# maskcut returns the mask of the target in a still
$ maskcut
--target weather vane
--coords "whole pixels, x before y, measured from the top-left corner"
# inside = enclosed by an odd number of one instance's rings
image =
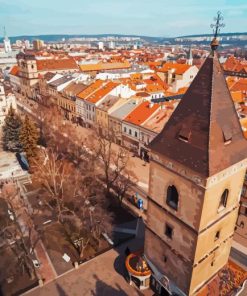
[[[221,21],[223,21],[223,17],[221,12],[219,10],[217,13],[217,16],[215,17],[214,18],[215,23],[210,25],[211,28],[213,29],[214,37],[211,43],[211,46],[212,50],[216,50],[219,44],[218,40],[217,39],[219,33],[221,28],[225,27],[225,24]]]

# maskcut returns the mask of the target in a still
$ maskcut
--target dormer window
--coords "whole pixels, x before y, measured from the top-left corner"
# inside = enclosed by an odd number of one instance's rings
[[[182,127],[182,128],[179,133],[178,137],[181,141],[188,142],[189,142],[191,136],[191,132],[189,128],[187,127]]]
[[[227,145],[231,143],[232,139],[232,133],[231,128],[227,127],[225,127],[222,129],[224,140],[224,145]]]

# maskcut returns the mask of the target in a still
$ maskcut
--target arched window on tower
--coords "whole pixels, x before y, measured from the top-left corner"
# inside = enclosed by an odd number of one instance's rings
[[[167,196],[166,201],[167,205],[168,205],[175,210],[179,209],[178,208],[179,195],[177,190],[175,186],[173,185],[169,186],[168,185],[167,192]]]
[[[219,207],[221,208],[225,207],[224,208],[226,207],[229,193],[229,190],[227,189],[225,189],[221,196]]]

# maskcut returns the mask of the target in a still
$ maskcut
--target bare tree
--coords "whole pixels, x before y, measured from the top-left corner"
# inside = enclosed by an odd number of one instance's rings
[[[104,180],[106,187],[106,194],[109,195],[111,190],[114,190],[121,202],[125,194],[129,187],[137,181],[136,177],[129,167],[129,163],[130,153],[125,148],[115,145],[113,141],[113,133],[109,130],[107,135],[104,138],[100,136],[98,132],[95,132],[96,137],[95,138],[90,145],[95,155],[99,161],[99,165],[102,165],[103,171]]]
[[[83,256],[83,251],[91,240],[96,239],[100,245],[100,237],[103,231],[111,231],[112,216],[107,209],[108,205],[104,198],[102,187],[99,183],[95,175],[94,161],[82,162],[79,167],[70,162],[59,154],[51,149],[47,149],[40,152],[39,158],[34,164],[34,174],[33,178],[36,186],[44,188],[44,193],[40,197],[45,204],[56,214],[58,221],[64,228],[67,239],[75,248],[78,252],[79,256]]]
[[[0,226],[0,235],[6,244],[6,245],[11,246],[12,250],[18,259],[18,266],[24,270],[25,269],[33,280],[36,275],[35,269],[33,265],[32,256],[33,251],[36,245],[40,238],[40,233],[34,226],[32,219],[32,213],[29,213],[24,201],[20,194],[19,190],[13,183],[4,185],[0,195],[0,200],[6,205],[5,212],[3,209],[0,214],[2,222]]]

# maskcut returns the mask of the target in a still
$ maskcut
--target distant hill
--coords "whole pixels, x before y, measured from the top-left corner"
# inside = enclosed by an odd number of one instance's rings
[[[204,44],[208,43],[209,38],[213,36],[213,34],[203,34],[187,35],[175,37],[161,37],[157,36],[157,37],[138,35],[111,34],[54,34],[48,35],[45,34],[41,35],[28,35],[14,36],[9,38],[13,44],[17,40],[28,40],[31,42],[36,39],[40,39],[46,42],[60,42],[64,39],[67,40],[73,38],[81,38],[85,37],[90,38],[116,37],[138,37],[147,42],[161,44],[166,44],[197,43]],[[225,43],[237,45],[245,45],[247,38],[247,32],[237,32],[235,33],[224,33],[220,34],[221,39],[223,40],[222,44]],[[2,42],[4,38],[0,38],[0,42]]]
[[[247,32],[237,32],[233,33],[220,33],[220,36],[223,37],[239,36],[246,35],[247,37]],[[212,34],[198,34],[194,35],[187,35],[174,37],[177,38],[186,38],[201,37],[211,37],[214,35]]]
[[[158,37],[145,36],[135,35],[113,34],[90,34],[86,35],[76,34],[53,34],[49,35],[27,35],[15,36],[9,37],[11,41],[11,42],[15,42],[17,40],[28,40],[31,42],[36,39],[40,39],[45,41],[46,42],[58,42],[63,40],[63,39],[67,40],[73,38],[81,38],[85,37],[90,38],[94,38],[113,37],[138,37],[142,39],[150,42],[159,40],[164,38]],[[0,42],[2,42],[4,38],[0,38]]]

